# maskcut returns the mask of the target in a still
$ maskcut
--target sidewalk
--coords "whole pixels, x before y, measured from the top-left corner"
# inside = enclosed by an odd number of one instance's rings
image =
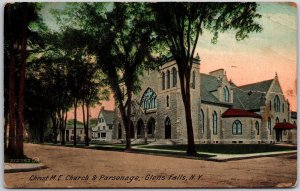
[[[4,163],[4,171],[5,173],[22,172],[32,171],[39,170],[47,168],[43,163]]]
[[[215,153],[201,152],[197,152],[198,154],[213,155],[212,157],[207,158],[203,158],[203,160],[213,161],[220,162],[224,162],[229,161],[246,159],[263,157],[276,156],[289,154],[293,154],[297,153],[297,150],[294,150],[290,151],[285,151],[269,152],[259,153],[241,154],[225,154]],[[185,153],[185,151],[175,150],[160,149],[148,148],[142,147],[144,148],[142,148],[138,146],[133,146],[132,148],[139,150],[152,151],[161,151],[173,153]]]

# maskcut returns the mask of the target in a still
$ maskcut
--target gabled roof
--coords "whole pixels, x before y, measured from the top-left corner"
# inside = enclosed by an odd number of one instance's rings
[[[276,126],[275,124],[274,129],[293,129],[297,127],[293,124],[287,122],[283,122],[281,123],[276,123]]]
[[[247,111],[248,110],[237,109],[229,108],[231,109],[227,109],[222,115],[222,118],[238,117],[246,117],[257,118],[261,118],[261,116],[253,112]]]
[[[217,77],[206,74],[201,73],[201,93],[201,100],[202,102],[206,102],[219,104],[232,105],[229,103],[225,103],[218,100],[218,98],[213,95],[212,92],[217,90],[221,82]]]
[[[114,120],[114,111],[106,110],[102,110],[101,109],[100,114],[101,112],[107,125],[112,125]]]
[[[234,108],[244,109],[249,110],[253,110],[260,109],[260,107],[265,105],[265,97],[267,92],[268,92],[273,81],[273,79],[269,80],[241,86],[233,88],[233,92],[234,96],[233,103]]]
[[[267,92],[269,89],[273,81],[273,79],[269,79],[271,80],[267,80],[263,81],[250,84],[242,85],[244,86],[240,86],[238,87],[244,90],[250,90],[248,91],[253,90],[263,92]]]

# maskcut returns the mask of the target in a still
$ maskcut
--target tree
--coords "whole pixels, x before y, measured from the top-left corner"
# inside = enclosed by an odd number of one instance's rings
[[[196,155],[196,150],[194,144],[194,137],[191,113],[190,79],[192,66],[194,61],[195,53],[199,37],[202,35],[204,30],[207,30],[213,34],[212,42],[216,44],[219,32],[224,32],[230,30],[236,30],[236,34],[235,36],[237,40],[242,40],[248,37],[248,34],[252,32],[260,32],[262,29],[260,25],[256,22],[256,19],[261,17],[256,11],[257,6],[256,3],[194,3],[191,2],[187,3],[156,3],[150,4],[156,19],[156,31],[158,36],[164,37],[162,43],[165,44],[172,55],[177,64],[180,82],[181,93],[185,111],[188,144],[187,149],[187,155]]]
[[[121,115],[126,134],[126,150],[131,150],[131,144],[130,138],[132,125],[131,124],[131,114],[132,94],[136,92],[140,89],[139,77],[144,68],[153,65],[148,63],[153,63],[153,58],[152,53],[155,46],[155,37],[153,34],[153,21],[151,15],[150,9],[142,3],[116,3],[112,4],[98,3],[82,3],[80,4],[72,4],[72,7],[67,10],[72,22],[72,26],[80,29],[81,39],[85,39],[87,49],[90,54],[95,56],[97,65],[105,75],[107,83],[113,92]],[[123,94],[122,87],[124,87],[126,94]]]
[[[67,113],[71,107],[72,100],[71,89],[70,71],[69,70],[70,60],[63,48],[62,38],[62,34],[56,32],[52,32],[47,29],[44,31],[39,31],[37,37],[35,38],[36,42],[32,46],[32,52],[30,61],[28,64],[26,81],[28,85],[27,91],[28,99],[26,100],[27,108],[27,118],[29,125],[29,129],[36,134],[39,130],[40,142],[43,141],[45,121],[51,118],[53,131],[53,141],[56,145],[58,132],[59,130],[62,136],[61,143],[63,146],[65,143],[64,134],[66,126]]]
[[[101,79],[101,75],[97,68],[98,68],[92,56],[88,54],[87,48],[84,44],[86,43],[86,40],[81,33],[82,31],[68,27],[64,27],[62,33],[63,38],[62,43],[66,52],[70,62],[69,67],[69,83],[71,90],[71,94],[74,98],[74,134],[76,135],[77,108],[78,104],[82,104],[83,116],[83,122],[85,130],[85,145],[88,146],[89,144],[88,130],[89,128],[89,108],[100,101],[104,99],[108,99],[108,94],[106,90],[105,86]],[[76,139],[74,139],[74,145],[76,145]],[[82,37],[84,38],[77,38]]]
[[[9,110],[5,109],[7,117],[9,112],[9,128],[8,155],[15,157],[24,157],[23,146],[24,115],[25,80],[26,62],[28,55],[28,51],[27,46],[28,40],[32,33],[29,26],[34,21],[40,20],[38,14],[39,6],[35,3],[15,3],[13,4],[6,4],[5,9],[5,44],[5,62],[6,68],[9,68],[9,77],[7,85],[10,86],[5,88],[9,92],[5,100],[9,102]],[[16,83],[17,79],[20,82]]]

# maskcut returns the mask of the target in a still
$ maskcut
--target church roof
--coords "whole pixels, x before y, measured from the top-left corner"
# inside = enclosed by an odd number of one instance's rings
[[[248,110],[236,109],[230,108],[228,109],[222,114],[222,118],[237,117],[248,117],[257,118],[261,118],[261,116],[253,112],[247,111]]]
[[[275,124],[274,129],[292,129],[296,128],[296,126],[290,123],[286,122],[281,122],[283,123],[276,123],[276,126]]]
[[[206,74],[201,73],[201,101],[213,103],[225,104],[224,103],[219,101],[211,92],[215,91],[217,90],[219,85],[221,82],[216,77]]]
[[[245,90],[250,90],[248,91],[252,90],[253,92],[253,90],[257,91],[266,92],[268,91],[273,81],[273,79],[269,79],[271,80],[267,80],[263,81],[250,84],[242,85],[244,86],[239,86],[239,88],[241,88]]]
[[[114,111],[106,110],[101,110],[100,112],[102,113],[105,121],[107,125],[112,125],[113,124],[114,116]]]
[[[256,83],[241,86],[232,88],[233,90],[233,97],[234,95],[233,102],[233,107],[236,108],[250,110],[255,110],[260,109],[260,107],[265,105],[265,97],[273,81],[273,79],[269,80],[268,80]]]

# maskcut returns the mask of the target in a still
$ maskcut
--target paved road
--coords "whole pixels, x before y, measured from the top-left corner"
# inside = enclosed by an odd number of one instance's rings
[[[28,156],[33,158],[37,157],[49,168],[37,171],[17,173],[6,173],[4,176],[6,187],[13,188],[72,188],[85,187],[89,188],[136,187],[140,188],[145,187],[155,187],[159,188],[166,187],[200,187],[204,188],[221,187],[289,187],[295,184],[297,176],[296,158],[296,154],[284,156],[268,157],[225,162],[216,162],[157,156],[130,153],[95,150],[42,145],[25,144],[25,152]]]

